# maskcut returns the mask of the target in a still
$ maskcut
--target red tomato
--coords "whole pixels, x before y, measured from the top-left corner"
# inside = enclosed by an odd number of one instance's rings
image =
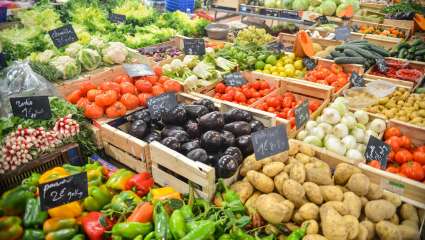
[[[381,167],[380,161],[376,160],[373,160],[369,162],[368,165],[375,168],[380,169]]]
[[[252,98],[253,94],[253,92],[248,88],[244,88],[243,87],[242,92],[248,99],[251,98]]]
[[[104,82],[100,84],[99,89],[104,90],[102,91],[113,90],[117,92],[115,93],[120,93],[121,89],[119,84],[115,82],[111,82],[107,81],[109,82]]]
[[[165,76],[161,76],[160,78],[159,76],[158,82],[162,84],[166,82],[166,81],[170,79],[169,77]]]
[[[395,154],[395,161],[400,164],[407,163],[405,162],[411,161],[413,160],[413,156],[408,150],[402,149]]]
[[[158,78],[159,80],[158,76],[154,75],[150,76],[145,76],[144,79],[147,80],[153,84],[153,85],[158,82]]]
[[[423,145],[417,148],[416,147],[416,151],[418,151],[425,152],[425,145]]]
[[[291,97],[287,97],[287,96],[283,98],[282,105],[283,108],[291,108],[293,100]]]
[[[270,107],[277,108],[280,104],[279,100],[276,97],[272,96],[270,98],[269,96],[266,100],[267,105]]]
[[[389,156],[388,154],[388,158],[387,156],[389,162],[393,162],[394,161],[395,153],[394,151],[390,151]]]
[[[257,99],[255,98],[249,98],[247,101],[248,104],[250,105],[257,101]]]
[[[132,94],[136,94],[136,88],[132,83],[128,82],[124,82],[120,83],[120,93],[123,94],[128,93]]]
[[[73,104],[75,104],[79,101],[83,94],[82,93],[80,89],[77,89],[72,92],[66,97],[67,101]]]
[[[180,92],[182,89],[181,85],[176,81],[174,80],[169,79],[171,80],[167,80],[163,85],[165,89],[166,92]]]
[[[252,81],[251,87],[257,90],[263,89],[262,88],[262,83],[261,85],[260,81],[254,81],[253,83]]]
[[[243,92],[237,91],[235,94],[234,100],[238,102],[239,103],[245,103],[247,99],[246,100],[246,96],[242,93]]]
[[[268,106],[267,111],[273,113],[275,112],[275,108],[273,107],[269,107]]]
[[[126,74],[122,74],[122,75],[117,76],[113,81],[119,84],[124,82],[128,82],[133,83],[133,79],[131,78]]]
[[[148,99],[151,97],[153,97],[153,95],[149,93],[142,93],[138,95],[139,101],[141,106],[146,106],[147,104]]]
[[[310,101],[309,102],[309,109],[313,112],[314,112],[319,108],[321,104],[320,101],[316,100],[312,100]]]
[[[411,146],[411,141],[409,137],[408,139],[408,137],[404,135],[399,138],[400,140],[400,146],[406,148],[410,148]]]
[[[294,128],[295,126],[295,117],[289,117],[289,119],[288,119],[290,123],[291,128]]]
[[[269,84],[265,81],[261,81],[260,86],[260,87],[262,90],[269,89],[270,88]]]
[[[391,138],[389,137],[395,136],[400,137],[401,135],[400,129],[399,129],[395,127],[390,127],[385,130],[384,137],[385,140]]]
[[[97,89],[92,89],[87,92],[87,96],[88,100],[92,102],[95,101],[95,97],[98,95],[103,93],[103,90]]]
[[[101,107],[105,107],[109,106],[113,104],[117,101],[118,95],[116,91],[112,90],[108,90],[103,93],[98,95],[95,98],[95,104]]]
[[[86,96],[87,92],[92,89],[96,89],[97,88],[96,85],[88,81],[84,82],[80,84],[80,89],[82,96]]]
[[[396,174],[398,174],[400,172],[400,168],[394,165],[391,165],[387,167],[386,171],[389,172]]]
[[[413,154],[413,160],[421,164],[421,165],[425,165],[425,152],[419,151],[416,150]]]
[[[139,106],[140,102],[139,98],[135,95],[130,93],[126,93],[122,95],[120,99],[120,102],[124,104],[126,108],[130,110],[135,108]]]
[[[218,83],[215,87],[215,91],[219,93],[223,93],[221,94],[225,93],[226,89],[226,87],[224,83]]]
[[[152,94],[155,96],[161,95],[161,94],[165,93],[165,91],[164,87],[163,87],[159,85],[156,85],[152,87]]]
[[[419,181],[421,181],[424,179],[425,175],[424,169],[422,167],[419,163],[412,161],[411,161],[404,163],[400,168],[400,172],[405,175],[409,178]]]
[[[162,67],[160,66],[156,66],[152,68],[154,69],[153,70],[156,75],[156,76],[160,77],[162,74]]]
[[[90,105],[90,101],[87,98],[83,97],[81,98],[77,101],[76,106],[82,109],[86,109],[85,108],[89,103]]]
[[[233,101],[233,96],[231,94],[227,93],[226,93],[222,95],[221,98],[222,100],[229,101]]]
[[[397,152],[400,148],[400,142],[399,137],[395,136],[392,136],[392,137],[386,140],[385,143],[389,144],[391,147],[392,151],[393,151]]]
[[[135,83],[135,85],[139,92],[144,93],[151,93],[152,91],[152,86],[151,82],[150,82],[146,80],[137,80]]]

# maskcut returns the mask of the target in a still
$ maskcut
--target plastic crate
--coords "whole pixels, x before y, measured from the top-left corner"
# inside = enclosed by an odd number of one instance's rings
[[[190,9],[191,14],[194,10],[195,1],[193,0],[166,0],[166,10],[169,11],[175,11],[179,10],[186,13],[187,9]]]

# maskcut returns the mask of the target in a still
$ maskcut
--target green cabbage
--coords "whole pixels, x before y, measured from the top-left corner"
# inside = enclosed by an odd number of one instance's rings
[[[350,6],[354,7],[353,8],[353,13],[357,12],[360,8],[360,4],[358,0],[343,0],[339,6],[338,6],[336,10],[336,14],[338,17],[342,17],[343,12]]]
[[[101,61],[101,57],[99,53],[95,50],[86,48],[87,49],[82,49],[78,54],[77,58],[78,60],[81,64],[84,69],[90,71],[95,69],[100,65]]]
[[[310,7],[314,7],[318,6],[323,2],[320,0],[310,0]]]
[[[282,4],[284,9],[288,9],[291,10],[292,8],[292,6],[293,0],[282,0]]]
[[[77,61],[73,58],[68,56],[62,56],[55,58],[51,63],[62,75],[63,79],[70,79],[75,77],[79,75],[81,71],[81,68]]]
[[[309,0],[294,0],[292,5],[292,9],[294,10],[303,11],[308,9],[309,5]]]
[[[330,16],[334,15],[335,11],[337,7],[335,3],[331,0],[327,0],[323,2],[322,3],[320,6],[321,12],[319,12],[323,15]]]

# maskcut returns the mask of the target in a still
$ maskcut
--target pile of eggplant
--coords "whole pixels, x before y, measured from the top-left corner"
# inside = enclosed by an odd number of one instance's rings
[[[147,142],[157,141],[170,148],[183,154],[192,160],[201,162],[209,165],[215,168],[217,177],[223,178],[227,178],[231,176],[235,173],[245,157],[253,153],[253,148],[251,140],[251,133],[264,129],[265,127],[260,121],[254,120],[252,114],[246,111],[238,109],[233,109],[225,113],[219,112],[212,101],[206,99],[202,99],[193,102],[192,104],[180,104],[171,110],[162,112],[160,119],[152,119],[148,109],[135,112],[127,118],[130,122],[129,134]]]

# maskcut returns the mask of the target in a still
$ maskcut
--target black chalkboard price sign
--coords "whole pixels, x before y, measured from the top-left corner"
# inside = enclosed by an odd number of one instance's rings
[[[310,117],[309,108],[309,104],[308,100],[305,100],[305,101],[295,108],[294,115],[295,113],[295,118],[296,128],[298,129],[302,127],[309,119]]]
[[[5,54],[0,52],[0,69],[2,69],[6,67],[6,56],[4,55]]]
[[[108,18],[111,22],[119,24],[120,23],[124,23],[126,20],[126,16],[124,15],[119,14],[109,13]]]
[[[335,28],[335,40],[345,40],[349,37],[351,33],[350,28],[346,26],[341,26],[343,27],[339,27]]]
[[[321,15],[323,16],[319,16],[318,19],[321,25],[322,24],[328,24],[329,22],[327,18],[328,17]]]
[[[150,76],[155,74],[151,68],[151,67],[146,64],[124,64],[123,66],[129,76],[132,77]]]
[[[39,185],[39,192],[41,207],[42,210],[47,210],[51,208],[57,207],[71,202],[80,200],[86,198],[88,195],[88,183],[87,172],[83,172],[78,174],[77,174]]]
[[[240,72],[234,72],[236,73],[231,73],[224,75],[223,79],[225,84],[225,85],[230,86],[240,86],[245,84],[246,82],[246,80]]]
[[[52,115],[49,101],[48,96],[33,96],[29,97],[14,97],[10,98],[10,102],[12,109],[13,115],[16,116],[27,119],[42,119],[46,120],[50,119]]]
[[[289,145],[288,140],[286,129],[284,125],[277,125],[279,126],[269,128],[256,132],[252,134],[252,142],[256,159],[258,160],[269,157],[274,155],[285,151],[289,149]]]
[[[272,51],[276,54],[279,54],[285,51],[284,45],[282,43],[278,42],[275,42],[271,43],[267,45],[267,49],[268,49]]]
[[[386,73],[388,71],[388,67],[386,63],[384,58],[379,58],[375,59],[375,60],[378,71],[382,73]]]
[[[48,32],[55,46],[58,48],[65,46],[78,40],[78,38],[71,24],[67,24],[59,28],[52,30]]]
[[[187,55],[204,55],[205,53],[205,43],[204,39],[198,38],[193,38],[189,39],[183,39],[184,45],[184,53]]]
[[[174,109],[177,105],[176,93],[165,93],[155,97],[149,98],[148,101],[148,108],[153,119],[158,119],[160,118],[163,111],[168,111]]]
[[[6,22],[7,20],[7,8],[5,7],[0,7],[0,22]]]
[[[303,60],[304,67],[305,65],[308,71],[309,69],[309,71],[314,69],[316,66],[315,60],[311,59],[312,58],[305,57]]]
[[[370,136],[366,149],[364,156],[367,162],[369,162],[373,160],[378,160],[382,169],[386,169],[387,163],[387,158],[391,150],[391,146],[387,144],[377,138],[373,136]]]
[[[363,77],[362,77],[357,73],[353,71],[350,77],[350,83],[351,83],[353,87],[364,87],[365,85],[365,83]]]

